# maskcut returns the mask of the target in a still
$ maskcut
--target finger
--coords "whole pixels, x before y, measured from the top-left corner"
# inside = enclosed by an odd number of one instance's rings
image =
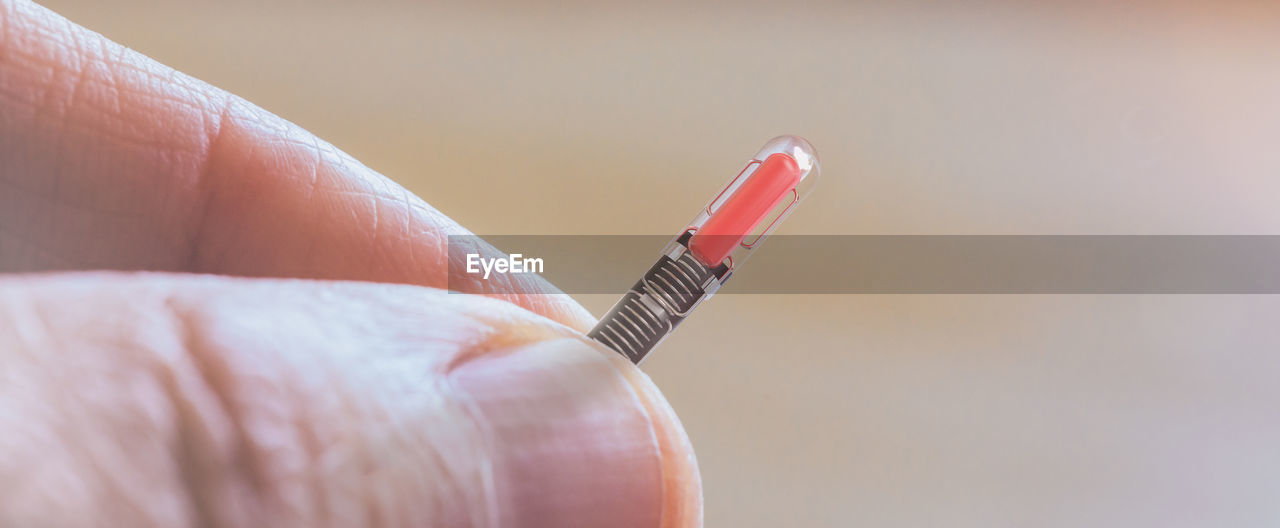
[[[0,0],[0,221],[0,271],[91,269],[188,271],[249,276],[368,280],[446,287],[449,283],[447,237],[468,232],[413,194],[298,127],[236,97],[148,59],[25,0]],[[588,313],[535,275],[505,275],[498,281],[454,281],[459,287],[503,298],[584,331],[594,322]]]
[[[560,326],[500,301],[396,285],[255,280],[189,276],[92,274],[0,279],[0,451],[0,526],[187,526],[682,527],[700,524],[699,480],[688,443],[663,398],[634,367]]]

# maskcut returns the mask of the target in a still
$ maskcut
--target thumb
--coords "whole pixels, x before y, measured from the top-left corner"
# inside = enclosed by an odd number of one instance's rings
[[[679,527],[700,525],[699,481],[690,446],[672,411],[646,377],[615,354],[600,350],[567,328],[500,301],[409,286],[154,275],[86,274],[0,279],[0,426],[7,432],[0,441],[0,526],[186,526]]]

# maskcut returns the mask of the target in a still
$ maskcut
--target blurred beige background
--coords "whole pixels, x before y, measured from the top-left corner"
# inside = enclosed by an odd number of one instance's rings
[[[712,8],[676,3],[606,6],[589,3],[484,4],[209,2],[47,0],[43,3],[76,21],[309,128],[415,192],[477,233],[673,234],[764,140],[783,132],[804,135],[818,147],[824,162],[823,182],[780,233],[811,234],[1280,234],[1280,6],[1269,3],[1168,7],[1149,2],[1120,6],[1071,2],[1055,7],[865,4],[810,7],[768,3]],[[708,304],[644,365],[682,417],[697,450],[705,484],[706,522],[711,527],[985,526],[1280,526],[1280,300],[1273,296],[720,296]],[[582,301],[599,315],[615,300],[585,296]]]

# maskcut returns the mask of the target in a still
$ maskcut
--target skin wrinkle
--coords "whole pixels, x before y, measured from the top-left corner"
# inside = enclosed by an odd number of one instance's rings
[[[229,125],[230,114],[235,101],[229,95],[220,105],[213,127],[208,133],[207,147],[202,155],[195,176],[196,195],[200,197],[188,229],[187,254],[184,268],[194,270],[202,270],[201,262],[202,244],[209,221],[209,214],[218,197],[218,186],[210,176],[215,158],[222,143],[223,132]]]
[[[61,70],[66,68],[59,59],[49,60],[45,57],[33,56],[40,63],[47,63],[50,69],[50,75],[48,80],[39,84],[41,89],[39,97],[36,98],[37,103],[35,105],[37,121],[44,122],[40,117],[48,113],[50,94],[52,93],[55,82]],[[61,44],[61,38],[56,37],[50,32],[43,35],[35,35],[43,40],[54,43],[55,47],[52,51],[56,52],[56,46]],[[48,31],[43,27],[38,27],[37,31]]]
[[[190,506],[190,520],[197,528],[216,528],[214,512],[216,508],[204,490],[208,483],[207,470],[201,470],[199,466],[208,456],[207,452],[217,452],[205,445],[197,433],[202,429],[197,424],[196,418],[199,414],[183,394],[172,372],[168,368],[158,367],[154,371],[173,407],[177,434],[173,456],[178,469],[184,495],[187,499]]]
[[[181,201],[180,196],[184,190],[196,189],[195,195],[206,199],[212,195],[200,192],[203,181],[201,169],[215,143],[221,125],[221,121],[211,124],[215,128],[210,128],[211,114],[218,113],[220,119],[222,109],[216,104],[212,104],[213,111],[209,111],[211,101],[207,97],[195,102],[179,102],[178,106],[195,114],[199,119],[199,129],[205,132],[205,142],[194,147],[176,148],[161,147],[155,150],[164,153],[173,153],[180,154],[190,148],[195,151],[190,153],[190,174],[194,174],[194,179],[186,184],[160,185],[156,186],[162,197],[158,203],[166,205]],[[191,251],[182,251],[183,245],[194,246],[190,233],[199,228],[188,225],[185,232],[172,233],[172,230],[165,230],[170,243],[168,252],[175,257],[166,259],[163,253],[156,254],[153,258],[156,262],[169,261],[165,267],[178,267],[188,262],[181,255],[189,255]],[[187,165],[179,160],[165,165],[177,165],[170,176],[172,180],[180,182],[185,179]],[[137,69],[144,71],[141,75],[142,80],[148,80],[157,75],[153,70],[157,67],[147,69]],[[162,66],[157,66],[166,71],[166,78],[177,79],[176,70]],[[118,62],[125,62],[123,56],[125,49],[121,46],[116,46]],[[199,210],[204,207],[203,200],[197,199],[194,209]],[[117,92],[116,103],[117,112],[120,116],[121,100]],[[198,212],[191,215],[198,222],[202,213]],[[103,46],[107,46],[106,39],[99,39]],[[150,98],[149,102],[154,103],[158,98]],[[113,79],[117,72],[112,71],[110,75]],[[228,104],[225,97],[220,103]],[[145,95],[140,91],[136,95]],[[164,249],[157,249],[158,253]]]
[[[408,248],[408,259],[409,265],[415,267],[419,266],[414,248],[414,244],[411,242],[414,237],[413,222],[415,211],[410,200],[408,190],[402,187],[400,191],[402,202],[405,207],[404,221],[402,227],[402,237],[411,243],[406,244]]]
[[[71,91],[62,116],[64,122],[72,116],[70,109],[79,108],[79,96],[83,86],[89,81],[88,73],[91,69],[94,62],[97,58],[93,56],[90,50],[84,45],[83,40],[78,33],[72,31],[71,36],[73,51],[71,55],[79,59],[69,67],[75,70],[75,78],[71,84]],[[60,151],[65,148],[65,135],[59,147]]]
[[[500,512],[496,493],[494,469],[492,462],[500,453],[494,443],[494,429],[469,394],[454,383],[452,373],[460,366],[479,357],[495,357],[518,352],[515,347],[531,344],[560,332],[569,332],[555,322],[545,321],[541,332],[521,332],[517,326],[498,331],[505,321],[503,316],[492,317],[489,313],[471,314],[478,317],[485,331],[455,344],[454,350],[447,360],[440,361],[430,369],[432,381],[440,386],[440,393],[453,395],[451,401],[441,402],[447,414],[460,413],[472,428],[461,427],[457,420],[452,420],[458,430],[469,430],[467,446],[480,452],[469,460],[472,464],[465,474],[457,473],[437,444],[428,444],[423,446],[436,463],[436,467],[443,473],[441,481],[437,483],[438,489],[466,489],[469,481],[476,478],[480,482],[479,503],[474,500],[460,501],[467,506],[468,526],[485,527],[499,527]]]
[[[384,197],[376,191],[365,189],[356,189],[326,189],[324,193],[341,196],[350,196],[365,199],[371,199],[376,201]]]
[[[282,395],[291,400],[310,401],[309,405],[301,405],[287,411],[291,415],[284,418],[288,423],[288,431],[298,437],[305,447],[305,458],[296,465],[287,465],[274,469],[285,475],[289,482],[302,481],[292,500],[287,502],[289,514],[296,516],[298,522],[318,526],[343,526],[353,523],[352,512],[344,508],[351,501],[351,497],[333,496],[337,492],[327,485],[340,481],[342,486],[356,486],[349,477],[341,473],[344,464],[335,464],[335,460],[357,467],[357,480],[371,474],[375,465],[367,450],[342,443],[342,433],[334,433],[333,427],[342,417],[359,416],[364,412],[366,401],[361,400],[359,392],[349,394],[340,388],[348,385],[338,376],[333,375],[326,358],[322,367],[310,372],[287,368],[287,375],[271,384],[280,386]],[[380,513],[373,501],[364,501],[355,516],[367,519],[380,519]],[[325,387],[328,393],[325,398],[310,397],[307,391],[315,387]],[[372,434],[372,428],[365,428],[363,432]],[[330,302],[330,297],[326,296],[323,302]],[[371,523],[367,526],[384,526]]]
[[[121,94],[120,82],[118,77],[123,65],[123,48],[113,48],[107,45],[107,41],[99,38],[98,44],[103,63],[106,67],[106,74],[107,86],[110,92],[111,114],[118,115],[122,113]]]
[[[348,396],[336,388],[345,384],[331,374],[328,368],[321,368],[309,373],[296,370],[287,370],[280,380],[272,383],[281,388],[281,395],[289,400],[308,400],[312,403],[285,411],[290,415],[281,418],[286,424],[285,432],[302,444],[303,460],[274,469],[290,483],[292,493],[282,493],[283,512],[301,522],[322,526],[342,526],[350,522],[350,516],[344,515],[342,496],[332,501],[329,486],[333,480],[346,480],[343,476],[330,473],[334,459],[345,457],[359,460],[351,463],[365,469],[373,465],[365,451],[344,446],[333,437],[332,425],[339,417],[359,415],[355,394]],[[316,386],[331,387],[331,400],[309,396],[307,390]]]
[[[300,410],[289,422],[290,427],[298,439],[305,457],[304,464],[310,468],[320,468],[323,456],[326,450],[325,444],[321,440],[317,428],[309,424],[321,422],[310,409],[305,408]],[[312,511],[319,512],[319,517],[326,518],[333,516],[333,510],[324,487],[324,474],[315,472],[307,475],[304,485],[309,493],[307,497],[311,502],[310,507]]]
[[[371,244],[376,244],[379,236],[379,225],[381,213],[380,201],[377,197],[376,192],[370,192],[370,197],[372,204],[372,224],[369,229],[370,237],[369,239]]]
[[[187,93],[182,96],[170,95],[163,90],[159,91],[153,90],[149,91],[138,91],[133,94],[144,98],[153,103],[166,103],[185,110],[194,111],[202,111],[206,108],[204,104],[208,102],[206,97],[198,97],[193,93]],[[153,73],[139,68],[119,68],[123,70],[130,70],[142,74],[143,79],[138,80],[145,83],[146,78],[164,81]],[[189,87],[184,84],[174,83],[186,89],[190,90],[194,87]],[[148,89],[156,87],[148,85]],[[193,98],[201,100],[193,102]],[[128,93],[130,89],[123,92]],[[175,69],[174,74],[178,74]]]
[[[47,85],[43,103],[44,106],[54,106],[53,100],[56,86],[64,83],[59,79],[71,75],[75,77],[71,85],[71,93],[67,104],[60,106],[61,111],[56,121],[57,135],[58,140],[55,145],[54,152],[55,159],[65,159],[67,132],[71,117],[70,109],[74,104],[80,85],[84,81],[85,61],[83,56],[77,52],[78,44],[74,42],[77,38],[73,35],[71,45],[72,51],[69,55],[77,60],[69,63],[59,62],[63,66],[56,71],[52,81]],[[50,177],[51,192],[56,195],[60,194],[61,181],[65,178],[65,167],[60,166]],[[57,219],[56,211],[48,208],[45,212],[45,225],[50,226],[56,225]]]
[[[477,471],[481,485],[482,504],[471,509],[473,519],[477,509],[482,511],[479,515],[485,519],[483,527],[498,527],[501,518],[498,502],[493,462],[498,453],[491,439],[496,437],[494,428],[483,416],[478,404],[471,395],[457,386],[451,374],[457,367],[466,361],[455,358],[444,370],[440,379],[442,384],[453,394],[457,395],[455,401],[463,415],[467,417],[472,425],[478,432],[475,436],[482,446],[481,451],[490,455],[476,458],[481,462]],[[459,478],[454,476],[450,480]],[[437,458],[441,455],[436,453]]]
[[[234,112],[240,100],[231,94],[219,120],[218,135],[218,149],[212,149],[206,167],[203,171],[201,194],[212,195],[222,190],[223,185],[214,185],[217,180],[212,175],[223,170],[232,171],[241,171],[262,151],[262,146],[254,142],[246,146],[248,154],[244,157],[231,159],[239,165],[225,167],[219,161],[221,157],[215,155],[229,147],[224,147],[227,130],[231,128],[238,119],[253,120],[253,115],[249,113],[241,116]],[[202,219],[200,223],[199,239],[193,238],[195,250],[190,266],[193,271],[204,273],[217,271],[227,260],[227,256],[235,250],[231,244],[218,245],[204,240],[211,226],[210,216],[215,204],[220,204],[223,200],[214,200],[212,196],[208,196],[202,209]],[[239,236],[234,230],[243,231],[242,224],[234,219],[221,226],[234,236]]]
[[[109,445],[87,443],[78,443],[65,450],[76,462],[77,466],[84,467],[91,474],[102,480],[100,493],[105,496],[113,509],[119,508],[125,510],[124,517],[138,519],[145,518],[145,510],[142,506],[143,499],[129,489],[127,476],[114,471],[110,459],[116,453],[112,453]],[[56,406],[60,408],[67,408],[77,404],[75,395],[67,395],[68,401],[60,401]],[[66,438],[74,437],[74,429],[69,427],[64,430],[55,431],[55,435]]]
[[[205,390],[217,404],[215,408],[231,427],[232,441],[229,451],[231,455],[230,459],[215,461],[218,475],[232,474],[232,483],[243,481],[251,486],[256,503],[254,509],[261,512],[266,511],[264,497],[268,497],[271,489],[261,471],[254,443],[245,427],[242,414],[233,396],[235,375],[230,373],[227,366],[211,352],[206,339],[192,322],[192,316],[184,306],[185,302],[169,296],[162,302],[172,318],[172,328],[179,337],[182,358],[192,363],[201,389]],[[198,478],[196,482],[188,481],[188,494],[201,509],[203,521],[200,526],[214,527],[221,524],[214,521],[218,504],[211,504],[210,497],[205,496],[205,491],[219,488],[218,483],[210,483]],[[182,448],[188,467],[196,465],[211,452],[218,453],[220,449],[196,449],[188,436],[183,438]],[[187,436],[194,430],[202,430],[202,413],[193,410],[185,415],[188,420],[180,429]],[[175,382],[171,396],[177,402],[186,402],[182,391]]]
[[[312,135],[312,142],[311,146],[315,153],[315,157],[314,162],[311,168],[311,177],[305,201],[309,203],[313,201],[319,184],[319,173],[322,161],[322,152],[319,138]]]
[[[67,148],[67,140],[69,135],[65,132],[72,119],[72,109],[77,108],[78,98],[81,87],[86,81],[86,75],[93,58],[88,56],[88,50],[84,49],[79,36],[75,33],[71,33],[72,47],[73,51],[71,55],[79,59],[69,67],[76,70],[75,77],[71,85],[71,92],[66,104],[62,109],[62,113],[58,122],[61,128],[55,152],[58,159],[64,159]],[[67,177],[67,167],[60,165],[60,170],[55,171],[52,180],[53,195],[61,195],[63,182]],[[48,209],[48,225],[55,225],[57,220],[56,210]]]

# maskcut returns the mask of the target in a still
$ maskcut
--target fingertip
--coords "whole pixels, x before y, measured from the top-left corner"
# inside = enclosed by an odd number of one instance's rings
[[[500,525],[548,527],[600,526],[623,527],[686,527],[699,525],[700,491],[691,449],[679,423],[652,384],[626,373],[634,367],[619,368],[612,357],[579,339],[563,339],[482,355],[457,366],[450,376],[460,391],[468,397],[492,441],[495,515]]]
[[[604,350],[610,360],[635,391],[651,420],[660,451],[664,481],[663,508],[660,526],[665,528],[701,527],[703,518],[701,481],[695,453],[691,441],[673,408],[646,373],[637,368],[621,355],[597,345],[599,349]]]

